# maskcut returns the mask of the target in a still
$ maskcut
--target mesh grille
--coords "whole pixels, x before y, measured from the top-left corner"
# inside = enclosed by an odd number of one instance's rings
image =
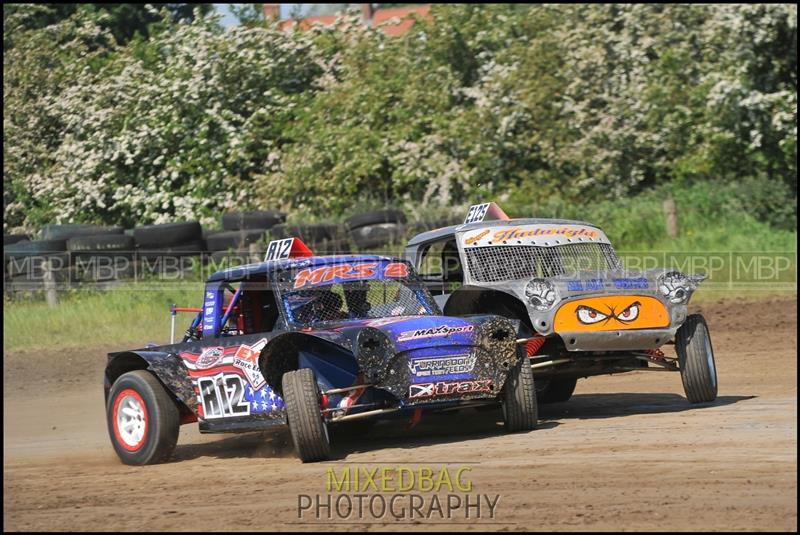
[[[467,267],[474,280],[482,282],[493,282],[541,277],[550,277],[590,270],[621,269],[621,264],[611,245],[594,243],[576,243],[549,247],[535,246],[493,246],[466,248]]]
[[[430,314],[417,294],[408,284],[394,280],[365,280],[351,282],[330,284],[302,290],[285,292],[284,297],[287,308],[296,323],[306,325],[320,322],[353,319],[369,319],[396,316]],[[417,286],[416,291],[423,292],[428,299],[432,300],[425,289]]]

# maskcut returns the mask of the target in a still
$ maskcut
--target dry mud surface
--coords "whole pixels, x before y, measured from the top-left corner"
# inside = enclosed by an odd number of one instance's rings
[[[581,380],[570,402],[540,406],[541,426],[530,433],[504,435],[499,411],[468,410],[429,417],[408,433],[401,421],[381,423],[364,439],[342,437],[335,445],[333,462],[303,465],[294,456],[285,431],[236,435],[200,435],[192,425],[183,426],[173,461],[158,466],[130,467],[120,464],[110,445],[105,425],[101,376],[105,351],[122,348],[100,348],[56,354],[4,353],[4,530],[311,530],[332,529],[363,531],[380,529],[409,530],[797,530],[797,299],[776,298],[755,302],[723,301],[692,308],[707,315],[715,349],[720,388],[716,402],[692,407],[685,399],[678,373],[639,372]],[[454,472],[463,466],[472,485],[470,496],[500,496],[491,518],[485,503],[479,519],[454,508],[448,521],[435,511],[429,520],[379,516],[380,509],[329,520],[323,507],[318,520],[313,510],[298,514],[299,494],[327,496],[326,470],[430,467],[438,471],[444,465]],[[448,491],[444,486],[439,493],[419,492],[429,513],[434,494],[446,502]]]

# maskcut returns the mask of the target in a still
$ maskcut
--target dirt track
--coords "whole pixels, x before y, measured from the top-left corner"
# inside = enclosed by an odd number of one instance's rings
[[[401,422],[381,424],[366,438],[338,440],[333,463],[304,465],[295,459],[285,432],[201,436],[190,426],[183,427],[174,462],[150,467],[126,467],[117,460],[106,435],[101,380],[106,348],[62,355],[4,354],[4,530],[264,530],[337,529],[584,530],[797,530],[797,300],[777,298],[746,305],[733,301],[698,307],[708,318],[717,360],[720,389],[716,403],[692,407],[684,399],[679,374],[640,372],[582,380],[570,402],[540,407],[542,426],[531,433],[504,435],[499,411],[479,412],[472,410],[429,418],[407,434]],[[468,465],[474,493],[500,495],[494,519],[468,520],[459,512],[450,523],[436,523],[350,518],[355,524],[336,523],[332,526],[298,523],[298,494],[324,494],[327,468],[396,466],[439,468],[444,462],[453,469]]]

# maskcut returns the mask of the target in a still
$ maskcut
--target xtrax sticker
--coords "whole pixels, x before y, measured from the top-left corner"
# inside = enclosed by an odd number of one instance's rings
[[[448,336],[451,334],[472,332],[474,329],[474,325],[454,326],[441,325],[443,326],[426,329],[420,329],[402,332],[397,339],[399,341],[404,341],[416,339],[432,338],[437,337]]]
[[[213,367],[223,358],[224,352],[224,347],[213,347],[204,349],[198,358],[195,364],[198,369],[205,369]]]
[[[416,359],[408,362],[409,371],[417,377],[423,377],[454,374],[471,372],[475,365],[477,356],[473,354],[471,355],[461,355],[446,357]]]
[[[259,368],[258,359],[261,352],[267,343],[267,339],[265,338],[260,340],[255,344],[251,346],[241,345],[234,355],[233,365],[242,370],[250,385],[255,391],[267,384]]]
[[[417,400],[458,395],[468,395],[480,393],[493,393],[492,380],[488,379],[484,380],[455,381],[447,382],[437,382],[418,384],[411,384],[409,387],[409,400]]]
[[[250,405],[245,398],[245,383],[241,376],[220,374],[213,376],[200,377],[196,380],[199,393],[199,400],[204,418],[209,419],[237,416],[246,416],[250,414]]]

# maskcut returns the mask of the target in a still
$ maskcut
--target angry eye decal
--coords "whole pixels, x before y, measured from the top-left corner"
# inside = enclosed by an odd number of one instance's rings
[[[635,320],[639,315],[639,308],[641,305],[638,301],[633,303],[623,310],[623,311],[616,315],[616,319],[623,322],[630,322]]]
[[[593,324],[608,319],[609,316],[598,311],[590,307],[581,305],[576,310],[578,319],[581,323],[586,324]]]

